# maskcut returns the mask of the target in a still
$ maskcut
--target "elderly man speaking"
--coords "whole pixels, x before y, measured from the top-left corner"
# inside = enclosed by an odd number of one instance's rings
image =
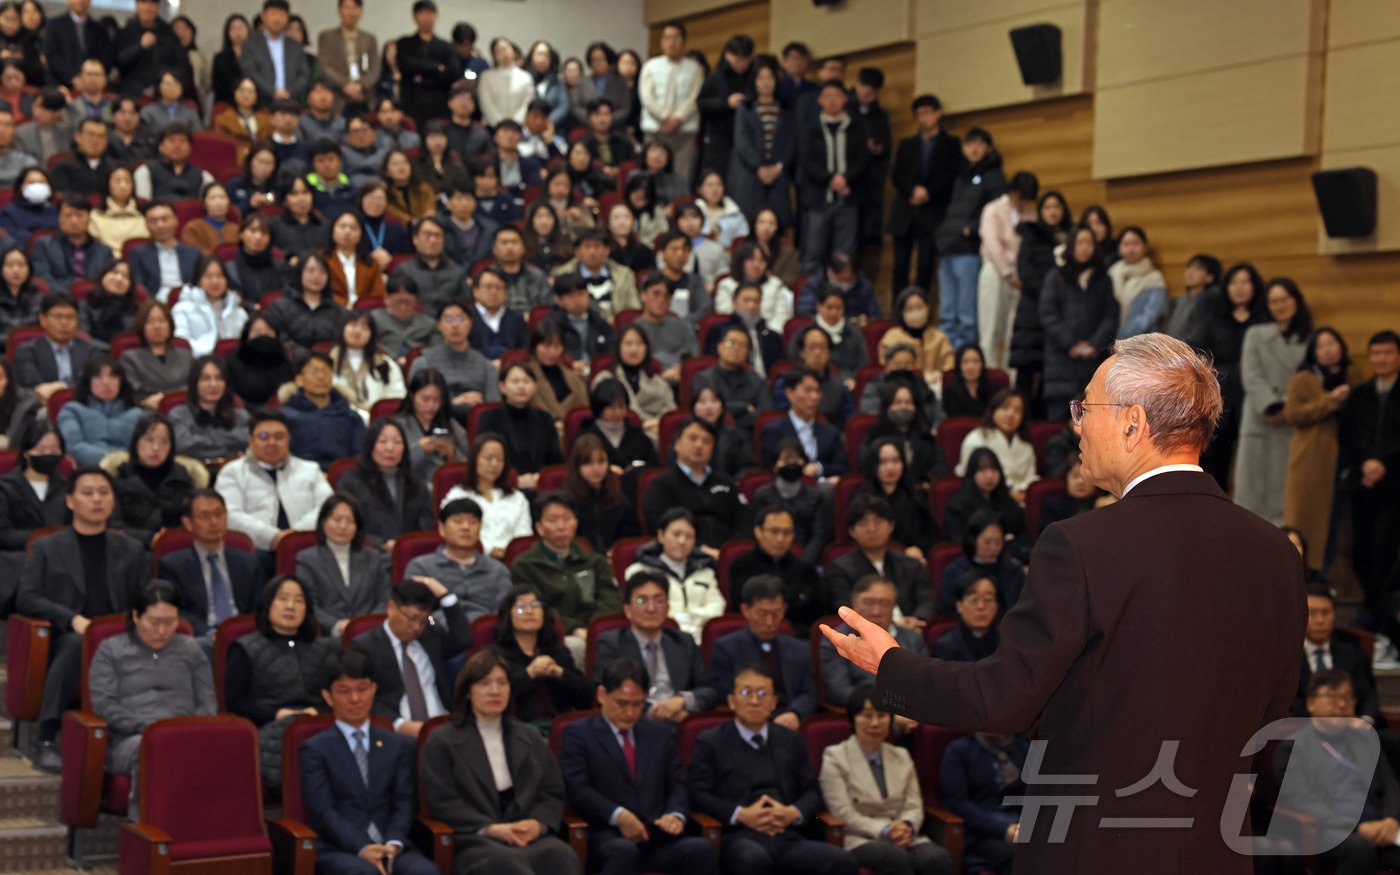
[[[1187,345],[1158,333],[1119,341],[1070,413],[1081,438],[1082,476],[1122,499],[1111,506],[1051,526],[1041,536],[1032,555],[1026,589],[1001,624],[999,650],[977,663],[951,663],[907,653],[886,633],[844,606],[839,614],[860,637],[821,628],[842,655],[877,675],[877,707],[928,723],[987,732],[1023,732],[1040,722],[1023,775],[1028,788],[1016,841],[1015,873],[1110,872],[1245,875],[1252,861],[1226,844],[1248,827],[1237,808],[1228,823],[1221,820],[1233,776],[1250,771],[1243,745],[1263,724],[1286,715],[1296,688],[1306,609],[1303,568],[1297,552],[1275,526],[1231,503],[1197,463],[1223,407],[1214,370]]]

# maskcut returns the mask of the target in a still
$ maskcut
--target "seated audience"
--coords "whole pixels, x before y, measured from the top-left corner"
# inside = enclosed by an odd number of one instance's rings
[[[792,513],[784,507],[770,506],[755,509],[753,532],[755,548],[736,557],[728,568],[731,608],[740,605],[739,596],[748,580],[761,576],[773,576],[782,580],[788,617],[799,636],[805,636],[808,625],[821,615],[820,604],[812,583],[816,576],[815,567],[793,552],[794,528]]]
[[[269,138],[272,134],[271,115],[263,105],[254,79],[243,77],[233,86],[233,103],[213,115],[210,127],[212,132],[221,134],[237,142],[237,163],[244,164],[255,144]]]
[[[112,168],[104,182],[98,207],[89,213],[88,232],[115,253],[122,253],[126,241],[146,237],[149,233],[145,219],[136,202],[133,172],[127,167],[119,165]]]
[[[662,515],[655,541],[645,544],[638,549],[633,563],[624,572],[628,582],[641,574],[659,574],[665,580],[671,619],[698,644],[704,623],[724,613],[727,607],[725,597],[719,586],[714,558],[696,546],[696,526],[693,514],[684,508],[673,508]]]
[[[442,505],[443,510],[456,499],[467,498],[476,502],[484,511],[481,539],[484,551],[496,558],[502,558],[510,541],[518,537],[529,537],[535,533],[529,500],[517,487],[517,479],[507,460],[507,449],[503,438],[495,433],[481,432],[473,441],[466,455],[466,471],[464,480],[447,492]]]
[[[673,385],[679,383],[681,362],[686,358],[698,355],[699,351],[694,326],[672,311],[672,289],[664,274],[654,271],[642,276],[640,286],[641,315],[632,322],[645,332],[654,356],[662,369],[660,376]]]
[[[655,269],[656,257],[653,248],[641,242],[637,230],[637,221],[630,206],[625,203],[615,203],[607,211],[605,219],[609,260],[626,267],[638,278]]]
[[[853,587],[850,606],[864,617],[890,633],[901,647],[920,655],[928,653],[921,631],[895,623],[893,617],[898,606],[896,587],[886,578],[873,573],[858,580]],[[824,701],[831,704],[849,701],[852,696],[862,691],[874,692],[875,676],[838,655],[830,641],[823,638],[820,647],[820,662],[819,669],[824,689]],[[910,731],[917,725],[915,721],[901,716],[893,716],[893,731],[901,733]],[[834,627],[846,634],[852,631],[848,624],[843,622]]]
[[[245,220],[265,206],[271,206],[277,203],[279,183],[279,166],[276,152],[268,142],[261,142],[253,148],[243,162],[244,172],[228,180],[226,184],[232,203],[239,211]],[[270,230],[271,218],[263,217]]]
[[[237,244],[239,240],[239,224],[232,219],[230,194],[223,184],[217,182],[204,185],[200,195],[200,200],[203,210],[202,215],[185,223],[180,236],[181,241],[193,246],[205,255],[212,255],[220,246]]]
[[[510,589],[499,606],[495,628],[494,649],[503,657],[509,668],[513,713],[516,718],[542,729],[557,715],[584,708],[592,702],[593,684],[582,674],[567,642],[561,639],[558,627],[561,621],[537,586],[517,584]]]
[[[867,576],[877,574],[891,582],[898,592],[899,625],[919,631],[933,618],[936,607],[933,590],[928,584],[923,563],[895,550],[892,541],[895,524],[894,509],[883,496],[859,492],[850,502],[844,522],[848,535],[857,547],[824,566],[821,585],[825,600],[822,613],[834,614],[840,606],[849,604],[855,583]]]
[[[672,292],[671,311],[697,327],[702,317],[712,311],[712,299],[708,288],[702,277],[691,268],[690,260],[692,252],[692,239],[682,232],[669,230],[661,234],[656,245],[658,270],[665,278]]]
[[[792,517],[794,525],[794,544],[800,548],[801,556],[808,565],[816,566],[831,536],[831,510],[829,498],[820,488],[804,482],[804,474],[808,461],[800,441],[796,437],[779,440],[773,468],[776,479],[758,488],[752,499],[754,517],[759,517],[769,508],[785,509]]]
[[[170,289],[178,288],[195,282],[194,272],[200,257],[200,250],[176,240],[178,221],[172,202],[154,201],[145,206],[144,213],[149,241],[136,246],[124,255],[130,263],[134,280],[149,293],[164,300]]]
[[[216,181],[209,172],[190,162],[192,148],[191,131],[199,126],[177,121],[164,127],[155,139],[159,158],[147,160],[135,169],[133,176],[136,197],[147,200],[197,200],[205,187]]]
[[[454,458],[465,458],[467,454],[466,430],[452,418],[449,406],[444,403],[447,393],[445,381],[437,371],[426,368],[410,378],[406,387],[406,395],[393,416],[401,425],[407,437],[410,465],[416,480],[430,495],[433,487],[432,476],[439,465]]]
[[[369,719],[377,687],[371,661],[362,651],[347,649],[329,655],[323,664],[321,694],[335,720],[334,725],[304,741],[297,752],[302,792],[310,827],[318,833],[317,866],[330,873],[354,872],[377,866],[394,869],[403,875],[433,875],[439,870],[410,843],[410,832],[418,805],[415,787],[414,745],[397,734],[373,725]],[[368,766],[371,743],[375,752],[373,770]]]
[[[295,372],[288,352],[274,324],[267,315],[259,313],[252,316],[245,326],[234,354],[226,359],[227,377],[235,395],[248,407],[255,408],[275,397],[282,386],[294,380]]]
[[[58,210],[51,203],[53,192],[47,173],[38,167],[28,167],[16,177],[13,189],[14,197],[0,209],[0,227],[13,241],[21,246],[28,245],[31,234],[37,231],[56,231],[58,227]]]
[[[491,258],[495,247],[495,236],[499,227],[496,222],[478,213],[476,195],[468,182],[452,182],[444,191],[446,202],[445,215],[440,214],[445,227],[444,253],[465,270],[472,271],[479,261]]]
[[[389,152],[388,147],[378,139],[366,112],[357,110],[349,113],[344,122],[345,128],[341,143],[341,155],[343,169],[351,185],[358,187],[367,181],[382,178],[385,160]],[[406,164],[406,156],[401,156]]]
[[[225,539],[229,531],[227,511],[223,497],[216,491],[205,488],[192,491],[182,512],[181,526],[192,535],[193,543],[188,547],[160,557],[157,577],[171,582],[178,588],[180,596],[179,611],[181,617],[190,623],[196,637],[212,651],[213,637],[221,622],[239,614],[253,613],[256,600],[266,579],[254,555],[246,551],[232,548]]]
[[[819,377],[821,394],[817,412],[830,423],[839,427],[854,413],[854,399],[851,393],[852,380],[832,366],[830,336],[823,330],[814,325],[808,325],[797,333],[792,344],[793,357],[800,363],[803,369],[812,371]],[[773,384],[773,397],[774,409],[783,410],[790,407],[786,397],[788,373],[777,377]]]
[[[140,106],[137,98],[127,97],[119,97],[115,103],[112,115],[111,129],[108,136],[108,158],[113,161],[120,162],[118,166],[129,165],[137,165],[155,156],[154,142],[140,129]]]
[[[468,289],[470,284],[462,267],[444,254],[445,224],[439,216],[430,215],[418,218],[412,225],[411,248],[405,247],[405,254],[411,252],[414,257],[400,264],[394,271],[394,276],[413,280],[424,310],[435,313],[446,303],[462,296]],[[389,253],[379,248],[374,250],[372,258],[382,258],[387,265]],[[385,221],[381,237],[389,233],[387,229],[399,229]],[[372,203],[379,197],[372,192],[364,203]],[[371,227],[367,219],[365,226],[366,233],[370,234],[374,245]]]
[[[1038,479],[1034,449],[1029,441],[1029,421],[1025,414],[1025,400],[1016,389],[1004,389],[994,395],[983,414],[980,426],[969,433],[962,445],[960,461],[954,472],[961,477],[967,472],[969,456],[978,448],[990,448],[1000,461],[1005,481],[1014,499],[1023,503],[1026,490],[1030,483]]]
[[[829,343],[829,359],[849,380],[868,364],[869,351],[861,327],[855,319],[847,318],[845,296],[835,287],[827,286],[817,291],[813,325],[826,333]],[[800,358],[800,349],[794,349],[789,352],[791,358]],[[805,332],[796,336],[794,344],[805,340]]]
[[[529,491],[535,490],[540,470],[545,466],[561,464],[563,460],[556,427],[551,416],[534,404],[537,387],[531,371],[524,363],[517,361],[504,366],[498,377],[503,404],[482,414],[477,423],[478,434],[493,433],[501,436],[507,451],[508,464],[516,472],[518,488]]]
[[[333,388],[367,421],[375,404],[382,400],[397,400],[403,398],[406,392],[402,370],[395,360],[380,350],[375,322],[367,311],[352,311],[342,327],[341,335],[329,353],[333,368]]]
[[[999,643],[998,625],[1004,597],[996,579],[983,566],[962,570],[949,582],[946,575],[942,590],[944,600],[955,605],[958,621],[957,627],[943,634],[933,643],[932,652],[936,658],[951,661],[974,662],[992,655],[997,650]]]
[[[544,320],[557,328],[564,343],[566,353],[575,360],[584,361],[608,353],[614,341],[614,331],[602,314],[593,307],[586,282],[579,274],[564,274],[555,277],[553,283],[554,304]]]
[[[468,186],[469,182],[465,166],[450,148],[447,121],[434,118],[423,130],[423,142],[419,157],[415,162],[415,168],[420,178],[439,194],[446,192],[453,186]]]
[[[1021,778],[1030,744],[1023,736],[978,732],[953,741],[946,749],[938,772],[944,807],[964,820],[966,837],[964,865],[973,871],[989,869],[1001,875],[1008,875],[1012,870],[1013,845],[1020,833],[1021,806],[1004,802],[1005,798],[1024,796],[1027,789]]]
[[[945,510],[945,527],[950,538],[962,539],[973,517],[980,511],[987,511],[998,520],[1007,539],[1013,557],[1024,560],[1029,554],[1026,519],[1024,510],[1011,494],[1004,481],[1000,461],[991,449],[983,447],[972,451],[967,460],[962,486],[949,502]]]
[[[665,872],[718,875],[718,853],[708,842],[697,836],[683,836],[690,803],[674,735],[662,727],[641,719],[649,691],[660,684],[636,657],[615,659],[599,671],[596,698],[602,713],[565,726],[560,765],[571,804],[589,821],[590,859],[605,872]],[[619,744],[631,774],[620,774],[616,764]],[[653,655],[653,665],[666,665]]]
[[[846,741],[825,748],[819,774],[822,795],[832,813],[846,822],[844,847],[860,866],[882,873],[908,873],[912,875],[954,875],[956,868],[949,852],[920,833],[925,810],[918,777],[909,751],[888,742],[899,718],[876,707],[873,688],[860,688],[843,700],[853,733]]]
[[[736,310],[734,298],[740,285],[754,284],[760,290],[760,302],[759,313],[764,324],[771,330],[781,335],[784,326],[793,314],[793,294],[777,277],[769,273],[767,258],[755,244],[745,243],[735,250],[730,266],[731,273],[726,278],[719,280],[715,287],[714,308],[716,313],[730,313]]]
[[[1298,690],[1290,709],[1294,716],[1308,715],[1308,692],[1312,678],[1329,670],[1341,670],[1349,678],[1353,695],[1355,715],[1373,725],[1379,725],[1381,717],[1376,684],[1370,661],[1362,650],[1346,634],[1337,632],[1335,601],[1329,588],[1324,584],[1312,583],[1307,590],[1308,609]]]
[[[231,527],[251,537],[258,550],[271,551],[276,536],[284,531],[314,529],[319,510],[332,491],[316,463],[292,456],[290,452],[291,433],[285,416],[276,410],[258,409],[249,417],[248,450],[246,454],[220,468],[215,487],[226,500]]]
[[[385,307],[372,309],[369,314],[376,325],[380,346],[396,359],[402,366],[410,350],[416,347],[427,347],[437,340],[436,322],[433,317],[419,310],[418,288],[415,281],[396,272],[386,280]]]
[[[453,720],[433,733],[425,742],[420,759],[420,784],[424,813],[453,828],[456,859],[469,861],[482,871],[528,872],[537,875],[582,875],[582,867],[572,849],[558,836],[566,799],[562,778],[546,741],[536,729],[508,714],[513,700],[510,667],[499,653],[488,648],[470,656],[459,676],[452,705]],[[492,785],[483,786],[479,775],[492,775]]]
[[[363,519],[363,533],[369,544],[390,552],[401,533],[429,530],[434,527],[430,495],[412,471],[406,433],[401,423],[393,418],[376,420],[370,423],[363,446],[354,466],[342,474],[336,492],[355,500]]]
[[[77,306],[70,295],[51,292],[44,295],[38,305],[38,322],[44,333],[43,337],[18,347],[14,353],[14,378],[19,385],[32,391],[41,402],[46,402],[57,391],[79,385],[78,377],[85,371],[89,360],[98,354],[87,340],[77,336],[78,326]]]
[[[289,267],[295,267],[300,256],[309,251],[324,248],[329,245],[329,227],[326,219],[321,216],[315,207],[315,192],[305,177],[296,175],[283,183],[278,196],[283,208],[282,213],[274,220],[273,243],[289,255]]]
[[[532,332],[523,315],[505,306],[506,296],[505,279],[498,269],[487,266],[476,274],[472,295],[475,309],[469,343],[499,367],[499,360],[509,349],[526,349]],[[557,326],[542,321],[536,328],[557,331]],[[562,338],[560,344],[562,355]]]
[[[554,277],[576,273],[583,279],[589,294],[589,306],[610,322],[619,311],[639,308],[640,303],[636,285],[636,277],[631,269],[609,258],[606,232],[595,228],[581,231],[575,241],[575,258],[565,263],[554,271]]]
[[[757,377],[763,377],[785,357],[781,334],[770,327],[760,315],[760,286],[746,282],[736,288],[733,295],[733,314],[728,322],[711,327],[704,339],[703,350],[706,355],[716,354],[729,333],[736,328],[744,332],[749,340],[747,362]]]
[[[365,422],[333,385],[334,365],[326,353],[311,352],[300,361],[295,382],[298,391],[285,402],[282,409],[291,437],[291,451],[297,458],[317,463],[325,471],[335,460],[357,455],[363,446],[365,434]]]
[[[62,437],[55,425],[44,418],[31,416],[18,426],[19,430],[9,448],[17,452],[15,467],[0,477],[0,612],[8,613],[12,610],[24,568],[26,546],[30,537],[39,529],[67,524],[70,514],[66,502],[69,481],[58,469],[64,454]]]
[[[108,132],[106,124],[99,118],[85,118],[77,126],[73,140],[76,149],[73,154],[52,166],[52,184],[59,193],[76,196],[86,204],[88,198],[101,193],[106,178],[111,172],[113,164],[105,158],[108,147]]]
[[[140,114],[143,127],[149,135],[161,135],[171,126],[178,124],[190,130],[202,129],[203,125],[198,111],[185,101],[184,83],[177,73],[167,70],[160,75],[155,93],[157,99],[143,107]],[[235,100],[237,100],[237,88],[235,88]]]
[[[753,213],[752,231],[747,240],[763,254],[771,274],[790,290],[798,288],[796,284],[803,280],[798,252],[785,237],[785,230],[775,208],[765,206]],[[777,207],[785,213],[789,213],[785,187],[780,192],[783,199]]]
[[[855,859],[843,849],[804,837],[798,827],[814,819],[823,802],[804,741],[789,710],[773,716],[782,706],[782,686],[768,667],[756,659],[739,662],[739,669],[725,678],[729,704],[736,718],[699,734],[687,779],[695,809],[725,824],[721,854],[726,872],[776,871],[830,875],[855,875],[858,869]],[[793,641],[793,646],[803,650],[806,646]]]
[[[292,349],[301,356],[321,343],[335,343],[341,336],[344,324],[349,318],[349,310],[335,301],[330,288],[331,266],[319,252],[307,252],[300,257],[294,269],[294,280],[287,292],[263,311],[279,333],[286,337]]]
[[[806,642],[780,630],[785,622],[787,606],[782,578],[772,575],[759,575],[746,581],[740,590],[739,609],[748,624],[746,628],[724,635],[715,641],[710,656],[708,686],[716,690],[732,689],[747,666],[761,666],[772,673],[772,692],[776,698],[775,724],[794,730],[818,708],[817,688]],[[731,695],[730,706],[735,706]]]
[[[537,199],[526,208],[522,232],[529,262],[547,274],[553,274],[559,266],[573,258],[573,242],[561,227],[560,219],[550,204],[542,199]]]
[[[211,254],[200,258],[192,273],[191,283],[182,288],[178,301],[171,309],[175,324],[175,334],[188,341],[195,356],[212,354],[218,342],[239,337],[248,317],[241,298],[237,291],[231,288],[224,263]]]
[[[740,325],[730,324],[723,329],[717,348],[718,363],[695,374],[692,389],[697,392],[704,388],[713,388],[725,398],[725,413],[733,418],[735,425],[751,432],[758,412],[767,408],[769,395],[764,379],[750,367],[750,354],[751,342],[749,333]]]
[[[349,178],[343,171],[343,164],[339,148],[335,141],[324,139],[314,142],[310,151],[311,171],[304,177],[312,193],[312,201],[315,208],[329,227],[344,212],[352,208],[354,191]]]
[[[123,332],[134,331],[140,336],[141,332],[136,330],[136,318],[143,303],[138,301],[138,292],[132,279],[130,266],[124,261],[109,261],[94,279],[94,283],[79,303],[79,330],[87,333],[94,342],[110,346],[113,339]],[[159,316],[165,319],[164,328],[166,342],[173,336],[173,322],[168,320],[168,310]],[[149,394],[138,390],[138,399],[144,400]],[[184,375],[183,371],[177,375],[182,379]],[[136,375],[132,374],[134,387]],[[181,350],[188,355],[189,350]]]
[[[989,402],[996,391],[988,377],[981,348],[975,344],[965,344],[955,352],[955,372],[943,382],[942,402],[945,414],[950,417],[972,417],[983,418]]]
[[[132,391],[120,365],[104,353],[88,357],[76,382],[72,401],[64,405],[58,414],[57,425],[63,435],[68,454],[80,465],[96,465],[109,453],[126,449],[130,442],[135,425],[142,415],[142,410],[133,404]]]
[[[24,247],[9,242],[0,249],[0,286],[0,338],[7,338],[10,331],[16,327],[34,325],[38,320],[39,305],[44,293],[39,290],[30,260]]]
[[[916,370],[916,353],[913,347],[907,344],[898,344],[888,350],[881,373],[867,383],[858,402],[859,413],[878,414],[882,412],[881,395],[887,385],[897,381],[907,386],[913,395],[916,408],[922,412],[923,418],[935,429],[946,417],[935,391]]]
[[[337,304],[352,309],[359,300],[383,299],[385,292],[382,268],[370,258],[370,244],[365,233],[363,220],[357,211],[347,208],[339,213],[331,222],[330,232],[331,246],[328,256],[331,294]]]
[[[733,479],[711,466],[719,433],[713,424],[696,415],[682,423],[676,433],[673,465],[649,483],[641,501],[648,531],[657,532],[661,516],[672,507],[684,507],[695,516],[699,544],[717,553],[719,546],[744,531],[747,518],[745,504]]]
[[[91,206],[83,195],[65,191],[60,201],[58,213],[58,233],[38,239],[33,243],[31,255],[34,274],[48,284],[50,291],[68,292],[73,281],[79,279],[95,280],[102,271],[113,259],[112,251],[89,233]],[[110,333],[99,339],[110,341]]]
[[[921,373],[930,387],[941,386],[943,373],[954,366],[954,351],[948,337],[937,325],[931,324],[930,310],[924,290],[917,287],[909,287],[900,292],[896,299],[894,308],[895,326],[886,331],[879,343],[880,364],[884,364],[893,346],[907,344],[916,351],[915,369]]]
[[[702,229],[706,216],[698,204],[691,202],[675,209],[672,220],[672,227],[686,235],[690,242],[690,256],[684,268],[688,271],[698,274],[706,289],[714,294],[718,277],[731,267],[728,250],[703,234]]]
[[[510,574],[502,562],[484,553],[480,537],[483,521],[481,505],[468,497],[449,500],[441,509],[437,529],[444,543],[434,552],[416,557],[410,561],[405,572],[405,579],[435,580],[441,582],[446,590],[457,597],[469,622],[496,611],[510,587]]]
[[[296,576],[315,596],[315,619],[323,632],[337,638],[341,637],[348,622],[358,616],[374,613],[387,597],[391,587],[389,555],[383,551],[370,548],[365,542],[363,520],[358,503],[346,496],[337,494],[327,499],[320,508],[315,527],[316,545],[300,551],[296,557]]]
[[[178,528],[183,510],[196,485],[207,485],[207,472],[199,461],[177,456],[178,449],[169,420],[161,413],[148,412],[141,415],[134,428],[125,461],[118,456],[107,464],[109,469],[115,466],[117,523],[127,535],[149,547],[155,534],[164,528]]]
[[[610,353],[611,361],[607,369],[601,369],[592,377],[594,386],[607,379],[614,379],[620,383],[628,397],[630,409],[641,419],[643,428],[649,436],[657,436],[661,417],[676,408],[675,396],[670,385],[662,376],[651,371],[650,364],[652,360],[649,334],[633,322],[621,329],[611,345]]]
[[[46,165],[56,155],[65,150],[72,139],[73,131],[72,124],[64,117],[68,99],[60,88],[46,87],[34,99],[29,110],[30,120],[22,123],[15,130],[13,143],[15,148],[29,155],[40,165]]]
[[[415,168],[407,154],[396,148],[387,150],[378,173],[387,185],[388,211],[389,215],[407,224],[411,224],[420,218],[431,215],[435,212],[436,196],[431,186],[419,178]]]
[[[607,554],[619,539],[641,534],[635,506],[623,493],[621,477],[611,469],[608,454],[602,438],[592,434],[582,434],[573,442],[566,464],[564,491],[574,505],[579,520],[578,535],[600,554]]]
[[[431,369],[442,375],[449,389],[445,403],[450,405],[454,416],[463,421],[469,409],[484,402],[500,400],[497,369],[484,355],[468,345],[473,318],[465,301],[453,301],[445,304],[439,313],[437,327],[442,341],[427,348],[411,365],[409,373],[410,379],[422,370]]]
[[[840,429],[818,419],[818,411],[821,401],[821,376],[816,372],[801,366],[784,373],[785,393],[788,404],[788,415],[767,424],[761,433],[762,463],[767,467],[776,464],[776,449],[781,440],[795,437],[802,445],[806,456],[811,459],[804,468],[803,474],[834,485],[848,471],[849,466]]]
[[[281,788],[282,741],[287,725],[299,716],[317,714],[322,703],[319,693],[321,667],[326,656],[338,648],[333,640],[318,636],[313,593],[307,584],[292,575],[277,575],[262,588],[255,607],[256,632],[238,637],[229,648],[225,678],[225,703],[229,712],[251,721],[258,728],[262,778],[265,787]]]
[[[529,332],[529,358],[525,364],[537,387],[532,404],[552,418],[562,434],[564,419],[567,413],[574,408],[590,406],[587,385],[579,371],[564,360],[564,344],[556,325],[544,321]],[[503,293],[503,287],[494,276],[487,283]],[[483,272],[482,280],[491,275],[489,270]],[[482,306],[478,297],[478,310]],[[505,314],[515,315],[506,309]]]
[[[177,444],[185,455],[207,462],[236,455],[246,447],[249,412],[234,404],[234,394],[222,360],[216,356],[202,356],[188,368],[187,400],[169,413]]]
[[[170,581],[151,578],[131,594],[126,635],[112,635],[97,646],[88,673],[92,709],[105,723],[109,734],[105,769],[108,774],[130,776],[133,807],[138,789],[136,781],[142,732],[155,721],[171,717],[212,716],[217,709],[209,660],[194,639],[178,633],[180,593]]]
[[[82,637],[92,619],[114,613],[126,613],[131,607],[130,596],[149,576],[149,563],[139,542],[108,527],[116,504],[113,477],[98,467],[80,467],[67,482],[67,502],[72,525],[35,543],[25,559],[17,599],[17,613],[51,623],[49,659],[38,720],[36,768],[56,772],[63,765],[57,741],[62,714],[76,704],[82,658]]]
[[[905,546],[904,555],[923,561],[934,544],[944,539],[941,529],[930,511],[927,490],[924,485],[915,483],[906,464],[906,455],[898,440],[888,437],[876,437],[869,440],[862,464],[865,491],[887,501],[894,513],[895,524],[892,540]]]
[[[1053,523],[1065,520],[1094,509],[1099,506],[1104,494],[1083,476],[1081,464],[1077,453],[1065,474],[1066,489],[1064,493],[1047,497],[1041,507],[1039,523],[1040,529],[1037,535]]]

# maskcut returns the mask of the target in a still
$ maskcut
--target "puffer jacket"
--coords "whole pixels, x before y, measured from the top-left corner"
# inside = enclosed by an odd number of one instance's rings
[[[964,169],[954,183],[947,211],[935,232],[935,239],[939,255],[978,254],[980,246],[979,227],[982,211],[987,204],[1005,192],[1006,182],[1002,167],[1002,157],[996,149],[989,149],[981,161]]]
[[[1055,249],[1061,244],[1060,231],[1039,221],[1018,224],[1017,230],[1021,237],[1021,244],[1017,258],[1017,272],[1022,284],[1014,320],[1010,348],[1010,365],[1017,368],[1039,368],[1044,361],[1044,333],[1039,314],[1039,299],[1047,275],[1056,268]]]
[[[636,572],[647,571],[661,573],[669,582],[669,602],[671,606],[671,616],[683,630],[699,643],[705,622],[726,612],[727,606],[726,598],[719,586],[715,562],[712,557],[697,548],[687,557],[684,578],[679,578],[661,558],[663,551],[659,541],[652,541],[639,548],[633,563],[624,571],[624,579],[630,579]]]

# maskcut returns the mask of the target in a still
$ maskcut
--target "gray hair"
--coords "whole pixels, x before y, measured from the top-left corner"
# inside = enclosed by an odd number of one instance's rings
[[[1109,399],[1115,404],[1143,406],[1154,445],[1160,451],[1183,449],[1202,450],[1210,443],[1223,409],[1222,395],[1216,371],[1208,360],[1186,343],[1162,333],[1148,333],[1117,341],[1111,350],[1116,358],[1107,371],[1104,386]]]

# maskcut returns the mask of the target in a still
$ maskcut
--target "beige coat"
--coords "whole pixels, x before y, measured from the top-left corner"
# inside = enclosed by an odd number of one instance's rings
[[[928,842],[928,838],[920,834],[924,809],[918,778],[909,753],[904,749],[887,743],[882,746],[883,767],[888,795],[882,800],[871,767],[853,735],[839,744],[830,745],[824,750],[819,776],[822,795],[832,813],[846,822],[844,848],[850,850],[880,837],[881,831],[894,821],[904,820],[912,825],[916,843]]]
[[[1308,545],[1308,562],[1310,570],[1320,570],[1326,552],[1338,459],[1337,412],[1341,405],[1323,387],[1321,377],[1312,371],[1298,371],[1289,382],[1283,415],[1293,429],[1288,448],[1288,463],[1284,507],[1284,524],[1299,529]]]
[[[560,366],[569,392],[564,398],[556,398],[552,386],[544,374],[539,364],[532,359],[525,364],[536,382],[536,391],[533,406],[543,410],[561,424],[568,411],[576,407],[588,407],[590,403],[588,388],[582,376],[574,368]]]
[[[920,352],[917,364],[919,370],[925,372],[932,371],[943,372],[951,369],[954,365],[954,350],[948,338],[940,329],[930,326],[923,332],[922,343],[900,327],[896,326],[887,331],[881,339],[879,345],[879,363],[883,365],[887,357],[887,351],[893,346],[901,343],[909,345]]]

